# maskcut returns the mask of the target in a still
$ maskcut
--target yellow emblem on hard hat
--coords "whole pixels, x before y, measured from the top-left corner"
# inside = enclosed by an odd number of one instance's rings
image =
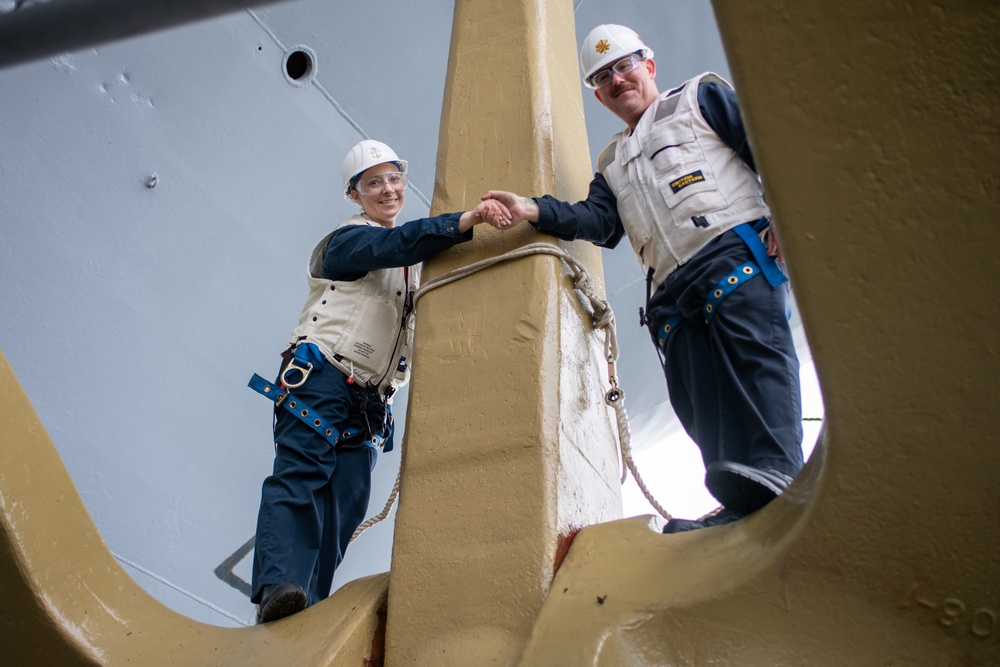
[[[370,149],[370,152],[373,158],[377,159],[381,157],[381,153],[377,147],[372,146]]]
[[[602,39],[596,44],[595,49],[598,53],[603,54],[610,50],[610,45],[607,40]]]

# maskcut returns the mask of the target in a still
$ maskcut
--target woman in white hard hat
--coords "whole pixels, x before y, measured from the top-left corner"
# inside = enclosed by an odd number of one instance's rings
[[[258,604],[258,622],[269,622],[296,612],[329,596],[334,573],[353,534],[366,515],[377,449],[391,450],[393,429],[390,402],[393,392],[409,379],[408,350],[412,336],[410,313],[421,262],[457,244],[472,239],[472,226],[508,213],[498,202],[483,202],[473,211],[446,214],[395,225],[407,189],[407,163],[382,141],[362,140],[349,151],[343,163],[344,197],[360,205],[363,211],[340,225],[317,244],[308,263],[309,294],[275,384],[255,375],[250,386],[275,402],[275,459],[273,473],[263,483],[255,546],[251,600]]]

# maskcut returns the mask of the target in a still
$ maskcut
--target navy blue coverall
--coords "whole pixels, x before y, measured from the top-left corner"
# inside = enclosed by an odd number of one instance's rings
[[[274,427],[275,457],[272,474],[263,482],[254,553],[251,602],[259,603],[263,585],[297,582],[306,592],[309,606],[329,596],[335,569],[340,565],[352,534],[364,520],[370,496],[371,474],[377,459],[376,449],[360,444],[331,446],[328,441],[283,409],[276,409]],[[462,233],[458,231],[460,212],[411,221],[394,228],[348,225],[336,231],[329,241],[323,263],[323,277],[339,282],[361,279],[368,271],[415,265],[455,245],[472,239],[472,230]],[[348,385],[346,376],[330,363],[313,369],[305,383],[292,392],[326,419],[338,433],[362,427],[371,435],[388,436],[383,398],[356,383]]]
[[[656,333],[669,317],[680,317],[681,322],[667,338],[661,357],[672,406],[685,429],[699,447],[706,467],[716,461],[730,461],[764,469],[772,468],[794,477],[803,464],[799,367],[787,318],[786,286],[772,287],[762,274],[755,275],[724,299],[709,325],[702,310],[712,287],[735,268],[753,258],[747,245],[731,230],[712,239],[692,259],[672,272],[648,299],[646,319],[656,346]],[[615,248],[626,232],[618,215],[616,198],[603,176],[598,172],[590,184],[588,198],[572,205],[547,195],[536,199],[539,209],[538,229],[564,240],[588,240],[602,247]],[[756,172],[734,91],[712,82],[699,84],[698,99],[701,112],[712,129]]]

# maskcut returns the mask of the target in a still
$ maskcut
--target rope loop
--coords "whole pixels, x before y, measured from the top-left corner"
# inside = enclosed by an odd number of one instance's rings
[[[602,329],[604,328],[613,327],[615,321],[614,314],[607,303],[603,301],[599,305],[599,307],[594,307],[594,327]]]
[[[500,263],[536,254],[548,254],[559,258],[568,266],[573,277],[573,288],[581,293],[590,305],[593,329],[604,331],[605,354],[611,388],[605,395],[605,402],[615,410],[619,436],[619,448],[621,455],[621,484],[625,483],[628,473],[632,474],[646,499],[659,514],[669,521],[672,517],[655,499],[640,476],[631,453],[630,427],[624,405],[625,393],[619,386],[615,373],[615,364],[619,355],[614,313],[606,300],[595,292],[589,275],[581,264],[568,252],[550,243],[535,242],[493,257],[478,261],[436,277],[428,281],[414,293],[413,306],[408,317],[415,317],[416,303],[428,292]],[[361,524],[351,537],[352,542],[364,531],[387,517],[399,493],[401,469],[383,511]]]

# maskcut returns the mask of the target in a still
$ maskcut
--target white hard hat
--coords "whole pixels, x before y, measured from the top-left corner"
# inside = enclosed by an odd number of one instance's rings
[[[354,179],[368,169],[377,165],[389,162],[393,163],[398,167],[399,171],[405,173],[407,169],[407,161],[399,159],[395,151],[386,144],[376,140],[366,139],[356,144],[347,154],[343,162],[342,173],[344,184],[344,197],[351,203],[355,203],[350,194]]]
[[[645,46],[640,37],[632,30],[624,26],[613,24],[602,24],[592,30],[584,41],[581,49],[580,58],[584,81],[588,80],[593,74],[619,59],[633,53],[640,52],[643,58],[652,58],[654,54],[652,50]]]

